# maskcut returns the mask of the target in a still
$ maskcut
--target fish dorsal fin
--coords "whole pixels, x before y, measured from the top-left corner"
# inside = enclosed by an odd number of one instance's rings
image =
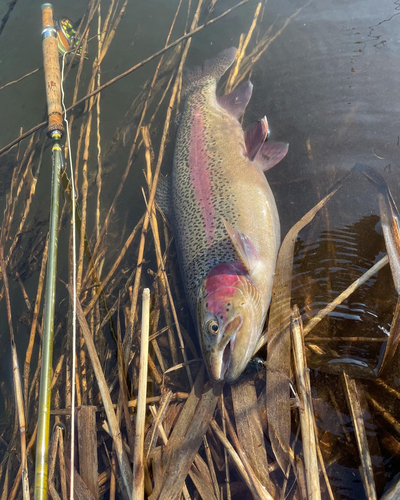
[[[268,123],[266,117],[257,122],[250,124],[247,128],[245,132],[245,140],[246,152],[249,159],[253,161],[260,149],[263,145],[266,138],[268,134]]]
[[[288,150],[289,144],[285,142],[272,141],[268,140],[269,141],[265,142],[259,150],[254,160],[264,172],[271,168],[282,160],[286,155]]]
[[[172,208],[171,197],[172,193],[171,184],[169,176],[167,176],[162,178],[160,177],[158,182],[156,191],[155,200],[158,206],[165,215],[167,217],[171,220],[172,214],[171,206]]]
[[[255,265],[259,258],[258,253],[249,237],[239,231],[235,229],[222,217],[222,220],[226,229],[230,239],[241,261],[245,267],[247,271],[249,271],[254,268]]]
[[[237,119],[243,114],[252,94],[253,84],[249,81],[243,83],[230,93],[217,98],[218,103],[222,107]]]
[[[233,63],[235,59],[237,51],[236,47],[231,47],[231,48],[224,50],[216,55],[213,59],[207,60],[204,62],[203,66],[199,66],[189,69],[185,68],[183,73],[182,90],[182,95],[185,97],[192,91],[199,89],[211,82],[218,82],[221,77]]]

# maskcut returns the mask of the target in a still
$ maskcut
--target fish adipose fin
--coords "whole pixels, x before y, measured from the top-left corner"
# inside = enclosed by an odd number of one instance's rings
[[[217,98],[218,103],[222,107],[237,119],[243,114],[252,94],[253,87],[252,82],[248,81],[243,83],[230,93]]]
[[[163,178],[160,178],[158,182],[156,191],[155,200],[160,210],[164,213],[166,217],[171,220],[172,214],[171,206],[172,208],[171,199],[171,184],[170,177],[167,176]]]
[[[251,270],[259,259],[258,253],[254,246],[249,237],[239,231],[235,229],[223,218],[222,219],[230,239],[241,261],[245,267],[247,271]]]
[[[196,88],[200,88],[211,82],[219,81],[221,77],[233,63],[235,59],[237,50],[234,46],[217,54],[215,58],[205,61],[202,67],[201,66],[197,66],[191,69],[185,69],[183,73],[182,92],[183,96],[187,95],[188,93]]]
[[[268,133],[268,123],[266,117],[257,122],[250,124],[247,128],[245,132],[245,142],[246,152],[249,159],[253,161],[266,140]]]
[[[264,172],[271,168],[281,161],[286,155],[288,151],[289,144],[285,142],[281,142],[269,140],[263,144],[259,150],[254,160],[257,164]]]

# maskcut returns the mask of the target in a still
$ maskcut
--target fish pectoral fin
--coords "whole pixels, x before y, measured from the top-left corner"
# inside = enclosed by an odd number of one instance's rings
[[[172,195],[171,182],[169,176],[167,176],[162,178],[160,177],[158,182],[156,191],[155,200],[159,208],[164,214],[167,217],[171,220],[172,214],[172,208],[171,210],[172,205],[171,200],[172,202]]]
[[[254,160],[257,154],[263,145],[268,134],[268,123],[266,117],[257,122],[250,124],[247,128],[245,132],[245,143],[246,151],[248,158],[252,161]]]
[[[242,114],[243,114],[252,94],[253,84],[249,81],[243,83],[230,93],[216,98],[219,104],[219,105],[236,118],[239,119]]]
[[[262,145],[255,158],[255,161],[264,172],[271,168],[281,161],[286,155],[288,150],[289,144],[285,142],[272,141],[268,141]]]
[[[251,270],[259,259],[259,255],[252,242],[249,237],[239,231],[235,229],[223,218],[222,219],[230,239],[237,253],[239,258],[245,267],[247,271]]]

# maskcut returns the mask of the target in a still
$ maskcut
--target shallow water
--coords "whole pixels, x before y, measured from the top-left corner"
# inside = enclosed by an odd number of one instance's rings
[[[287,157],[266,175],[276,197],[284,236],[294,223],[321,199],[330,187],[359,161],[374,167],[385,179],[396,201],[400,203],[399,157],[400,139],[400,70],[400,3],[387,0],[313,0],[269,0],[260,29],[260,36],[273,24],[273,33],[280,33],[255,65],[251,78],[255,88],[244,118],[244,125],[267,115],[272,139],[289,141],[290,145]],[[356,172],[311,225],[302,232],[296,245],[293,278],[293,304],[298,304],[304,321],[328,303],[383,256],[385,249],[380,223],[376,189]],[[312,337],[341,337],[337,340],[324,341],[324,353],[310,353],[309,363],[315,371],[317,398],[323,399],[323,382],[335,380],[333,365],[340,363],[375,368],[381,354],[382,341],[365,342],[345,341],[345,337],[386,338],[397,299],[388,265],[348,301],[326,317],[312,333]],[[101,82],[106,82],[161,48],[178,4],[175,0],[130,1],[102,67]],[[134,130],[125,114],[147,80],[152,77],[156,64],[155,60],[102,92],[102,117],[101,132],[104,155],[103,217],[114,195],[127,160]],[[42,65],[40,3],[18,0],[0,35],[0,87]],[[21,126],[25,131],[43,120],[45,109],[43,72],[39,71],[24,80],[0,91],[0,148],[17,137]],[[13,259],[31,302],[36,292],[43,236],[48,216],[50,180],[50,150],[47,146],[28,225],[30,231],[22,237]],[[188,66],[199,64],[220,50],[238,44],[239,35],[249,29],[257,2],[251,1],[214,25],[198,33],[193,39],[187,62]],[[113,221],[109,244],[110,260],[104,265],[109,267],[118,254],[123,230],[130,231],[144,212],[140,186],[145,186],[142,170],[145,166],[141,152],[126,181]],[[356,460],[352,458],[332,466],[336,498],[364,499]],[[12,305],[21,364],[30,329],[24,321],[26,306],[16,280],[12,285]],[[3,300],[1,306],[0,339],[5,349],[0,356],[3,400],[0,408],[5,408],[12,381],[8,334]],[[11,181],[14,149],[0,159],[0,209],[2,213]],[[75,0],[67,2],[53,1],[55,12],[77,21],[83,14],[87,2]],[[60,241],[59,280],[68,281],[67,236],[66,230]],[[96,151],[93,147],[89,157],[89,204],[94,207]],[[79,97],[85,95],[91,72],[90,66],[97,50],[95,39],[89,46],[89,63],[82,75]],[[392,478],[397,471],[398,459],[384,450],[387,478]],[[58,282],[58,316],[65,316],[66,306],[64,284]],[[65,85],[67,104],[71,102],[77,67],[71,70]],[[182,34],[186,20],[186,0],[172,36],[172,41]],[[108,149],[117,127],[122,127],[123,143],[114,151]],[[235,4],[232,0],[218,0],[212,18]],[[82,115],[75,120],[71,145],[75,151]],[[162,171],[169,172],[172,158],[172,142],[168,148]],[[2,0],[0,4],[0,20],[8,10],[9,4]],[[131,270],[137,255],[133,250],[126,267]],[[94,228],[94,215],[88,218],[89,235]],[[158,148],[161,122],[153,141]]]

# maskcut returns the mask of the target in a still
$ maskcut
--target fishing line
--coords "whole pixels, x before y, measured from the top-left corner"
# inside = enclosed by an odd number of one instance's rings
[[[76,198],[74,174],[71,150],[69,127],[64,99],[65,96],[63,83],[64,79],[65,58],[66,54],[65,52],[62,57],[61,74],[61,96],[62,106],[64,113],[64,118],[66,125],[66,130],[68,147],[70,171],[71,194],[72,216],[72,245],[73,257],[72,282],[73,288],[72,321],[72,344],[71,348],[72,356],[72,370],[71,381],[72,385],[71,392],[71,445],[70,468],[70,499],[73,500],[74,496],[74,452],[75,430],[75,383],[76,361],[76,339],[77,335],[76,320],[77,291],[76,282],[76,235],[75,202]]]

